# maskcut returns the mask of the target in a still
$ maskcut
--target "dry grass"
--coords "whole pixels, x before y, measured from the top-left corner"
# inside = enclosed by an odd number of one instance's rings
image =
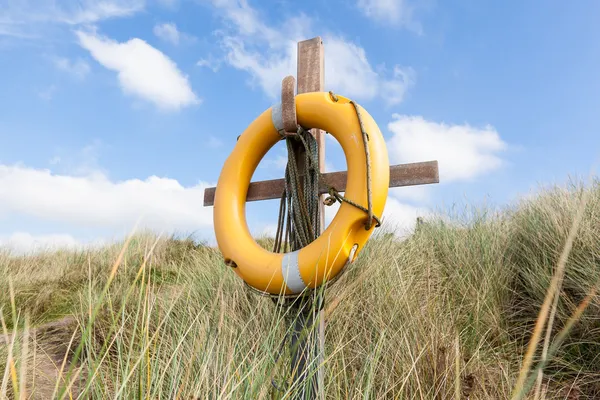
[[[600,307],[594,288],[600,274],[600,187],[596,184],[584,190],[579,184],[564,188],[554,188],[499,212],[467,209],[463,214],[429,219],[409,238],[400,242],[392,234],[379,233],[362,252],[357,262],[327,291],[326,369],[325,388],[328,399],[484,399],[535,398],[537,376],[542,376],[537,394],[544,399],[591,399],[600,397]],[[5,332],[18,331],[5,346],[0,343],[0,357],[7,362],[0,370],[0,398],[32,394],[33,359],[44,344],[30,338],[36,327],[72,314],[78,323],[61,333],[65,363],[55,391],[36,394],[42,398],[70,398],[66,387],[76,388],[81,398],[204,398],[243,399],[289,398],[295,387],[286,384],[288,355],[277,352],[287,326],[286,314],[269,299],[249,292],[231,270],[225,267],[217,250],[184,240],[158,239],[153,234],[135,235],[126,248],[121,244],[89,252],[67,252],[17,257],[0,254],[0,309]],[[564,274],[555,274],[578,210],[582,217],[564,260]],[[538,373],[544,336],[548,336],[543,376]],[[552,324],[538,316],[544,308],[554,315]],[[272,378],[284,391],[273,390]],[[532,335],[537,322],[538,344]],[[581,207],[584,192],[589,196]]]

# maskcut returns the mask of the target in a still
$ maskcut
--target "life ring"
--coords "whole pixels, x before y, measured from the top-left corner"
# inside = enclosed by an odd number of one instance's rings
[[[344,201],[327,229],[318,238],[300,250],[288,253],[273,253],[263,248],[252,238],[245,217],[246,196],[253,173],[270,148],[282,139],[276,125],[280,119],[280,107],[271,107],[254,120],[240,136],[232,152],[225,162],[218,180],[215,196],[213,215],[217,244],[225,260],[246,283],[257,290],[275,295],[283,294],[290,295],[298,294],[306,288],[316,288],[337,275],[344,267],[353,251],[352,262],[356,258],[374,231],[374,224],[368,231],[365,227],[366,213]],[[318,128],[328,132],[339,142],[344,152],[348,168],[345,198],[367,207],[366,160],[364,143],[356,110],[348,98],[338,95],[335,101],[327,92],[313,92],[296,95],[295,99],[298,124],[306,129]],[[389,161],[385,141],[375,121],[362,107],[359,106],[364,129],[367,133],[371,164],[372,209],[374,215],[381,216],[387,199],[389,180]]]

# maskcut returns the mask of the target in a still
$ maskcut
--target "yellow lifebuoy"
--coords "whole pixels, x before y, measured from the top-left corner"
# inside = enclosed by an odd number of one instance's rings
[[[347,262],[353,247],[357,246],[351,261],[355,259],[373,232],[374,224],[368,231],[365,227],[366,216],[364,211],[344,202],[328,227],[316,240],[300,250],[288,253],[274,253],[266,250],[256,243],[250,234],[245,215],[246,197],[251,178],[260,161],[272,146],[282,139],[277,126],[280,121],[280,107],[270,107],[249,125],[239,138],[233,151],[225,162],[217,184],[214,203],[214,224],[218,246],[225,260],[246,283],[258,290],[272,294],[298,294],[306,288],[315,288],[336,276]],[[366,161],[365,148],[356,110],[347,98],[338,95],[335,102],[327,92],[302,93],[295,97],[298,124],[306,129],[317,128],[327,131],[339,142],[344,151],[348,170],[345,198],[367,207]],[[389,160],[384,138],[372,117],[361,106],[360,111],[364,129],[368,134],[368,141],[371,163],[372,210],[374,215],[381,216],[386,202],[389,182]]]

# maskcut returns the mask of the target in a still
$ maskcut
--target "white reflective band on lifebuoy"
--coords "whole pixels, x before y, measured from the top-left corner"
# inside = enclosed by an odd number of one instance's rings
[[[306,286],[300,274],[298,260],[298,255],[299,251],[295,251],[293,252],[284,254],[282,261],[282,273],[284,281],[287,287],[295,293],[301,293],[306,287]]]
[[[279,133],[282,134],[284,133],[284,127],[282,113],[282,105],[283,104],[279,103],[272,106],[272,121],[274,126]]]

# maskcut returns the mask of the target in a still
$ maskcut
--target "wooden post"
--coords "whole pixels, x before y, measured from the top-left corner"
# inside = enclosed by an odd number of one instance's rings
[[[291,366],[292,370],[292,382],[298,381],[305,388],[299,392],[297,399],[324,399],[324,376],[322,367],[324,347],[324,322],[322,318],[322,308],[324,300],[318,289],[315,298],[307,296],[299,300],[296,306],[297,313],[293,327],[291,345],[293,350]],[[297,94],[324,91],[324,52],[323,43],[320,37],[299,42],[297,52]],[[320,171],[324,174],[325,158],[325,133],[318,129],[312,129],[311,133],[316,137],[318,145]],[[304,157],[304,148],[296,145],[294,149],[298,166],[298,170],[301,174],[305,172]],[[320,220],[320,230],[319,234],[323,232],[325,223],[323,198],[321,194],[319,210]],[[319,367],[316,376],[307,376],[309,366],[316,363]]]
[[[297,81],[297,93],[320,92],[324,91],[324,50],[323,43],[320,36],[309,40],[298,42]],[[319,152],[319,165],[321,173],[325,173],[325,132],[318,129],[312,129],[311,132],[317,139]],[[319,210],[320,216],[321,234],[324,230],[325,221],[324,214],[324,205],[321,201]]]
[[[296,311],[292,334],[292,348],[296,349],[292,356],[292,379],[302,381],[302,386],[310,388],[309,393],[300,393],[296,399],[325,399],[323,369],[325,328],[322,308],[324,301],[321,289],[317,289],[314,298],[307,296],[290,304]],[[323,43],[320,37],[298,42],[297,87],[297,93],[324,91],[324,52]],[[438,161],[424,162],[391,166],[389,187],[395,187],[439,183]],[[246,201],[255,201],[280,198],[285,186],[284,178],[267,181],[251,182],[247,194]],[[324,174],[323,179],[343,193],[346,186],[347,172],[341,171],[334,173]],[[318,140],[320,170],[324,173],[325,159],[325,133],[315,128],[311,132]],[[320,216],[321,234],[324,229],[324,213],[323,196],[326,192],[325,185],[319,189],[321,202],[319,210]],[[204,198],[204,206],[213,206],[216,188],[205,189]],[[303,147],[295,147],[299,173],[303,175],[304,164]],[[316,375],[307,382],[307,367],[310,363],[319,366]],[[314,327],[315,320],[318,325]],[[304,338],[308,332],[308,338]]]

